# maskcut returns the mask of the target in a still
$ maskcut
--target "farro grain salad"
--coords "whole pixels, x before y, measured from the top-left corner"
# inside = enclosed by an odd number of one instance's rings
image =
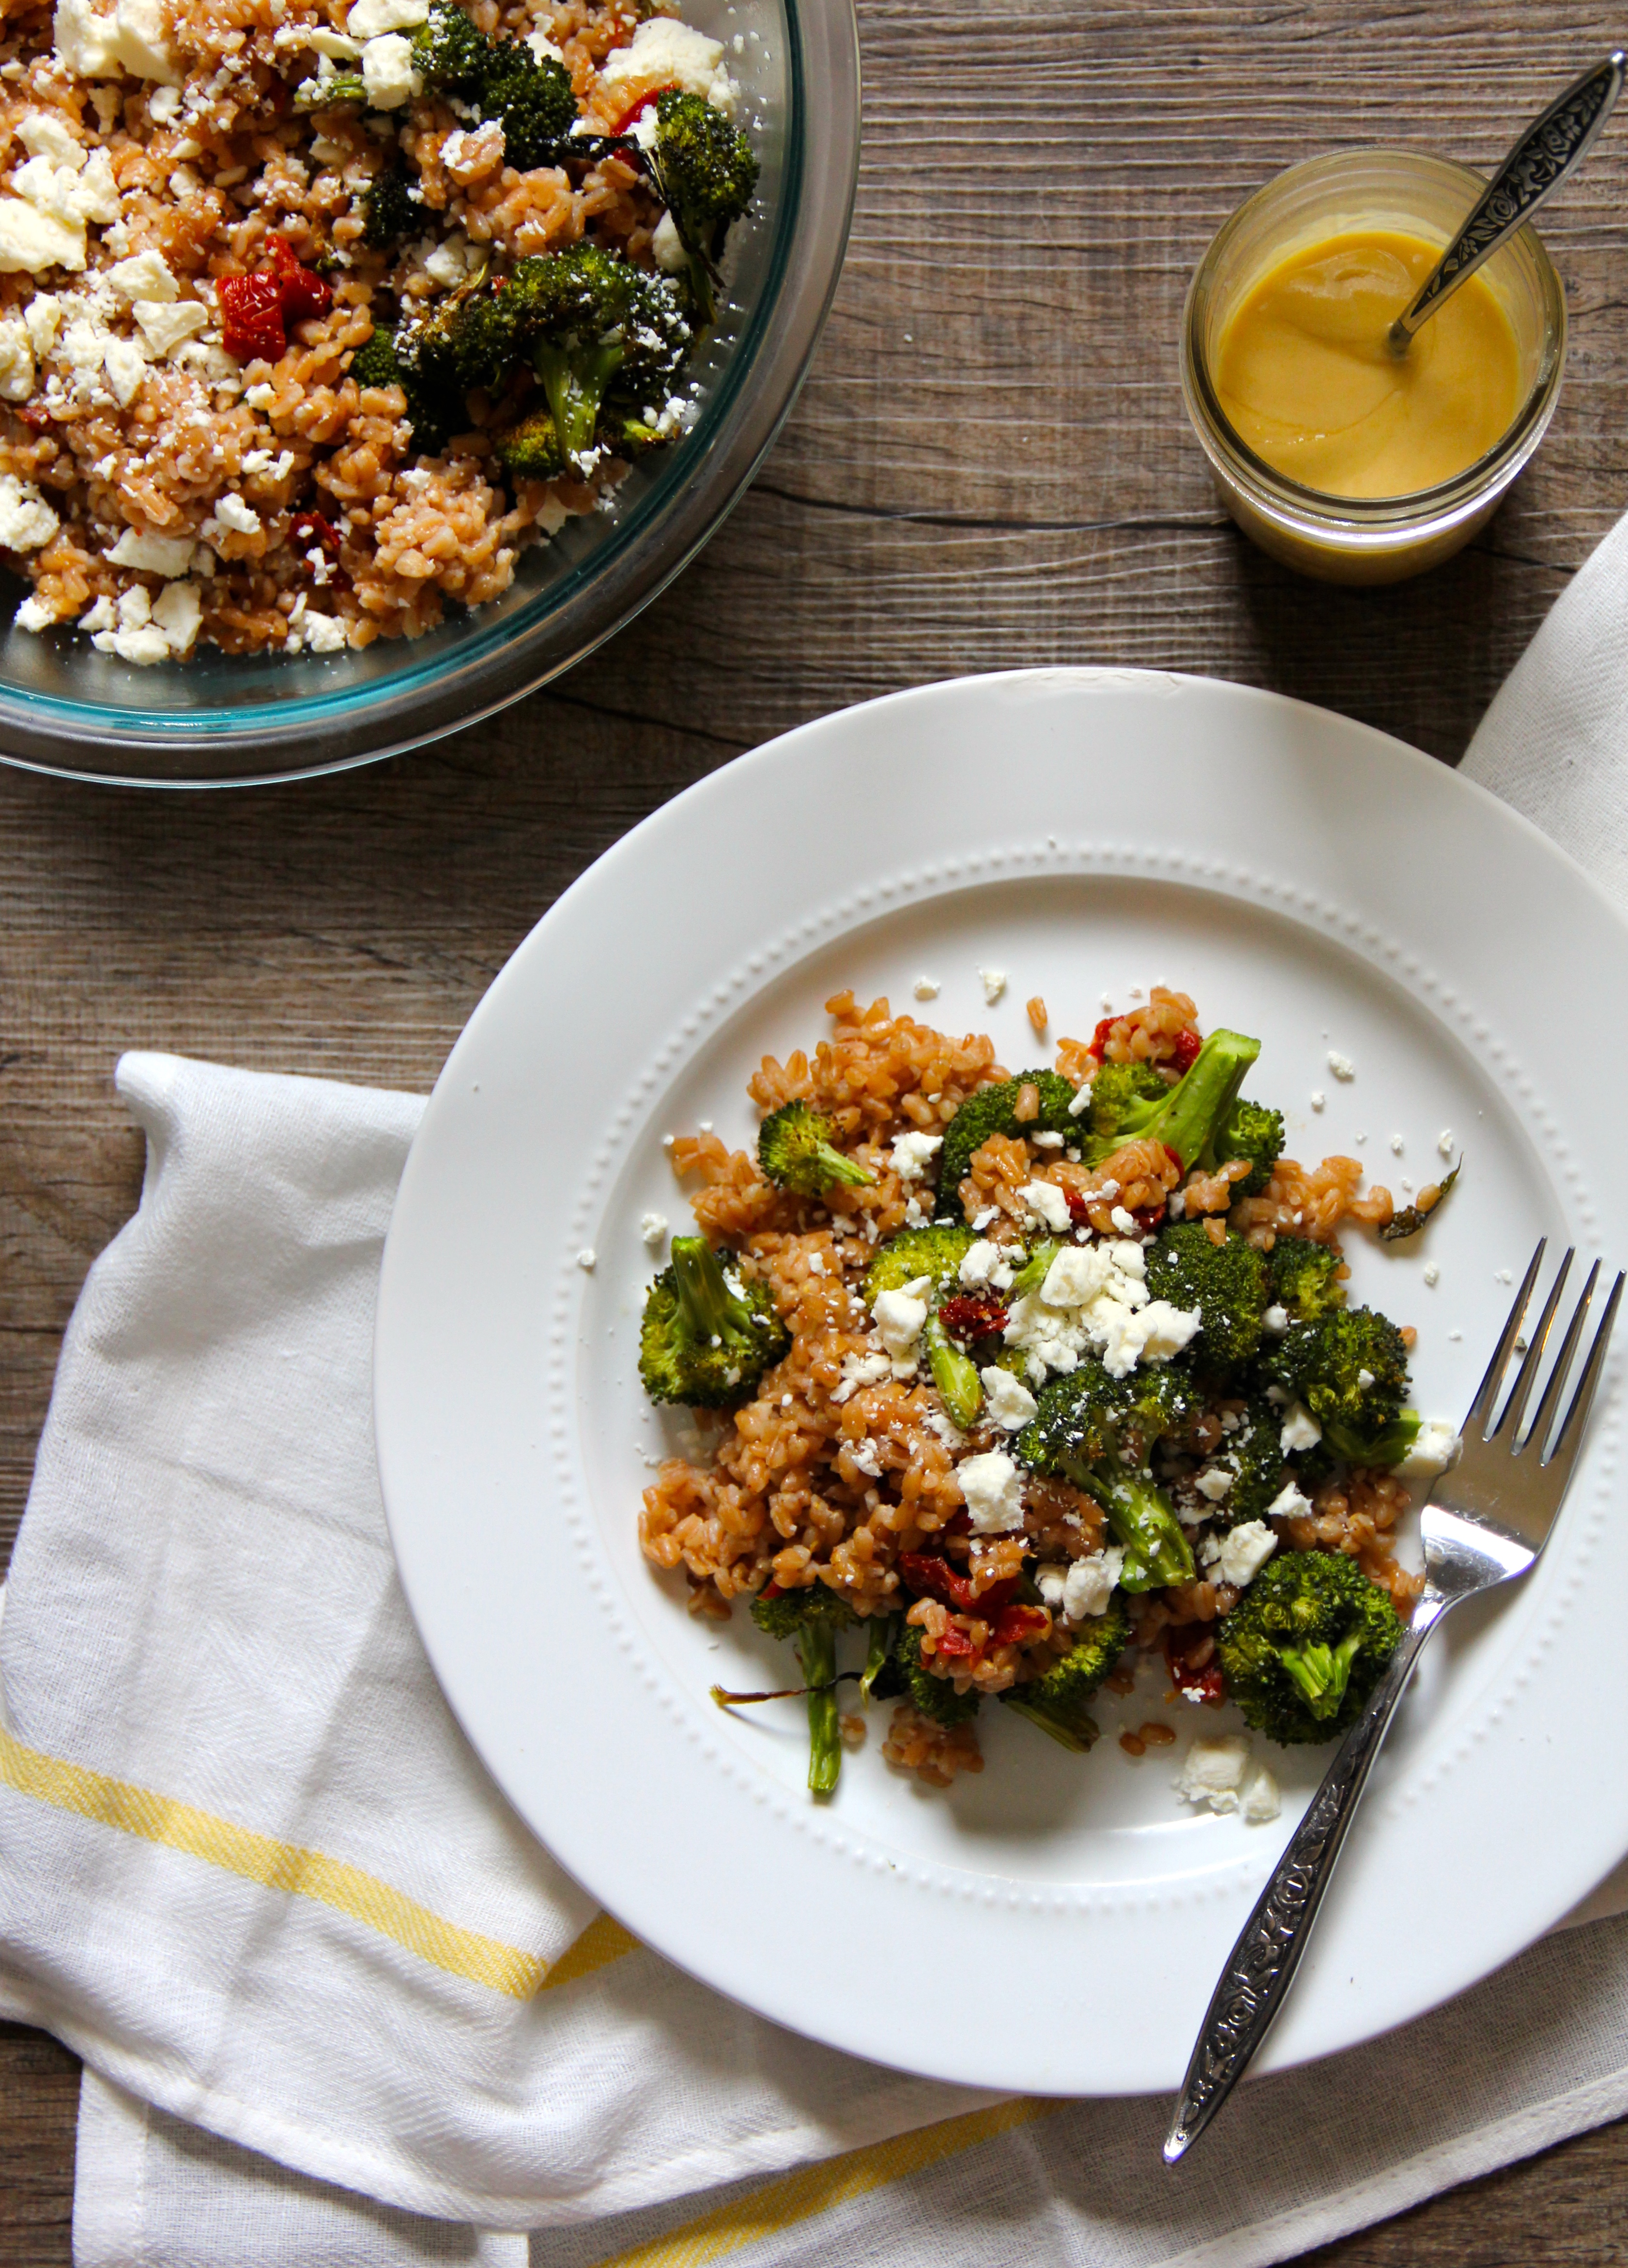
[[[982,1765],[974,1719],[985,1700],[1012,1709],[1076,1752],[1099,1736],[1088,1705],[1100,1686],[1128,1693],[1139,1657],[1159,1656],[1173,1700],[1237,1705],[1249,1727],[1280,1744],[1332,1741],[1360,1712],[1422,1585],[1394,1550],[1410,1484],[1452,1461],[1457,1436],[1408,1408],[1411,1330],[1349,1300],[1338,1230],[1353,1222],[1390,1239],[1418,1235],[1452,1175],[1402,1211],[1344,1156],[1307,1167],[1283,1155],[1283,1116],[1241,1094],[1260,1042],[1226,1028],[1202,1035],[1191,998],[1156,986],[1144,1004],[1057,1046],[1055,1067],[1006,1074],[985,1035],[955,1038],[843,991],[827,1003],[835,1029],[812,1053],[766,1058],[748,1085],[764,1117],[755,1153],[731,1152],[712,1131],[668,1140],[674,1172],[696,1182],[695,1222],[647,1292],[639,1371],[652,1400],[709,1413],[709,1455],[666,1461],[644,1498],[642,1547],[657,1566],[687,1572],[692,1610],[723,1617],[743,1598],[760,1628],[795,1643],[801,1675],[774,1694],[714,1696],[724,1703],[807,1697],[814,1792],[836,1786],[843,1741],[863,1738],[864,1719],[839,1713],[840,1684],[895,1705],[883,1755],[938,1786]],[[1194,1742],[1181,1792],[1253,1817],[1276,1813],[1276,1787],[1240,1735]]]
[[[11,0],[0,35],[0,556],[33,585],[15,619],[26,631],[75,629],[129,664],[185,658],[203,640],[232,652],[334,651],[431,629],[448,603],[477,607],[508,588],[520,549],[608,502],[632,460],[681,433],[696,405],[687,366],[713,314],[726,234],[751,202],[758,173],[721,43],[637,0]]]

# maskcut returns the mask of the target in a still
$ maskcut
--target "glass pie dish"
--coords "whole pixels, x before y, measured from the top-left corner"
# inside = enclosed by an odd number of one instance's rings
[[[92,782],[179,787],[258,784],[349,768],[401,751],[488,716],[564,672],[627,622],[689,563],[738,500],[787,416],[812,356],[840,272],[852,207],[859,143],[859,63],[852,0],[689,0],[685,18],[726,41],[752,116],[762,170],[754,212],[733,232],[718,322],[688,372],[702,383],[702,412],[681,441],[637,462],[603,510],[570,520],[550,541],[524,552],[511,588],[487,606],[458,611],[422,637],[379,639],[359,652],[236,655],[201,645],[188,662],[142,669],[96,651],[87,637],[0,631],[0,762]],[[26,586],[7,575],[0,615],[8,624]]]

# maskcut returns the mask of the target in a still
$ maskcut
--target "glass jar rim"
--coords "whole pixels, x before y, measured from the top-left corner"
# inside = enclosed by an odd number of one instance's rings
[[[1535,450],[1553,411],[1565,358],[1567,324],[1563,285],[1539,235],[1529,223],[1509,247],[1525,247],[1531,257],[1544,306],[1546,336],[1538,370],[1514,419],[1491,449],[1447,482],[1389,497],[1344,498],[1299,482],[1263,460],[1237,432],[1221,405],[1198,333],[1200,317],[1219,259],[1249,216],[1288,186],[1320,173],[1331,180],[1379,160],[1393,165],[1403,179],[1410,170],[1461,182],[1472,202],[1487,185],[1470,167],[1418,151],[1388,145],[1366,145],[1301,162],[1271,177],[1233,210],[1212,237],[1190,283],[1182,313],[1182,381],[1190,417],[1208,454],[1223,457],[1227,475],[1264,507],[1287,515],[1309,529],[1417,535],[1424,526],[1444,527],[1481,508],[1490,490],[1507,485]]]

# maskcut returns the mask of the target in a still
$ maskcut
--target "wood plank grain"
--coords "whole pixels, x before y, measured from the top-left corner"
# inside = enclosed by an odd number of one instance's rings
[[[552,898],[630,825],[745,747],[833,708],[939,675],[1066,661],[1185,669],[1270,686],[1365,718],[1451,760],[1557,593],[1628,502],[1628,298],[1620,282],[1628,130],[1614,126],[1543,230],[1565,278],[1573,334],[1565,394],[1543,451],[1491,526],[1460,561],[1401,591],[1355,594],[1300,582],[1245,546],[1218,506],[1181,410],[1175,347],[1187,280],[1212,231],[1242,195],[1296,158],[1371,140],[1403,140],[1486,167],[1554,90],[1621,31],[1611,11],[1542,0],[1462,0],[1448,6],[1238,0],[1047,8],[1006,0],[862,0],[866,141],[851,254],[829,326],[799,405],[756,486],[701,559],[639,622],[556,687],[504,717],[375,771],[269,793],[162,799],[0,777],[0,1565],[19,1518],[62,1333],[87,1266],[136,1202],[142,1149],[110,1084],[121,1049],[170,1048],[258,1067],[426,1089],[481,991]],[[1612,2126],[1315,2256],[1332,2268],[1628,2260],[1628,2127]],[[73,2058],[19,2027],[0,2027],[0,2268],[69,2259]]]

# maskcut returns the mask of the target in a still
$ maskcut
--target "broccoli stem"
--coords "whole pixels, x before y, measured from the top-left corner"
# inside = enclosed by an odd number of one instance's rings
[[[1060,1248],[1058,1242],[1048,1241],[1037,1246],[1024,1265],[1014,1277],[1006,1296],[1009,1304],[1040,1289]]]
[[[1368,1439],[1332,1419],[1324,1425],[1324,1436],[1330,1447],[1339,1456],[1357,1466],[1389,1467],[1399,1463],[1410,1454],[1422,1423],[1418,1411],[1403,1410],[1388,1431]]]
[[[1178,1156],[1184,1171],[1195,1163],[1236,1101],[1243,1079],[1261,1052],[1260,1041],[1224,1028],[1210,1035],[1149,1131]]]
[[[675,1237],[672,1243],[672,1264],[685,1321],[696,1338],[705,1345],[744,1328],[750,1329],[752,1319],[731,1295],[717,1256],[704,1237]]]
[[[1278,1647],[1278,1651],[1285,1670],[1303,1696],[1315,1718],[1323,1721],[1336,1713],[1349,1685],[1352,1665],[1361,1644],[1361,1633],[1353,1632],[1331,1649],[1326,1643],[1314,1642],[1300,1647]]]
[[[949,1341],[936,1314],[930,1314],[921,1331],[922,1342],[926,1349],[933,1380],[951,1421],[963,1432],[975,1423],[983,1404],[983,1395],[978,1371],[969,1358]]]
[[[887,1665],[892,1653],[901,1618],[894,1616],[873,1616],[867,1622],[867,1653],[866,1665],[859,1680],[861,1697],[868,1704],[874,1682]]]
[[[856,1187],[872,1185],[875,1177],[855,1160],[839,1152],[829,1144],[822,1141],[816,1145],[814,1152],[824,1183]]]
[[[1087,1753],[1100,1735],[1100,1729],[1093,1719],[1083,1714],[1067,1721],[1049,1712],[1043,1706],[1023,1697],[1020,1689],[1013,1688],[1002,1697],[1007,1706],[1027,1718],[1066,1749],[1075,1753]]]
[[[798,1634],[796,1650],[808,1686],[807,1708],[810,1735],[809,1791],[817,1795],[829,1795],[836,1786],[842,1760],[836,1694],[836,1626],[828,1617],[815,1617],[803,1624]]]
[[[1127,1553],[1119,1584],[1127,1593],[1138,1593],[1191,1580],[1196,1570],[1191,1548],[1169,1502],[1150,1481],[1133,1474],[1111,1475],[1094,1469],[1085,1476],[1085,1484],[1103,1507],[1115,1538]]]
[[[534,361],[562,447],[574,462],[580,462],[593,446],[601,401],[606,388],[624,358],[626,347],[621,340],[571,354],[547,342],[534,348]]]

